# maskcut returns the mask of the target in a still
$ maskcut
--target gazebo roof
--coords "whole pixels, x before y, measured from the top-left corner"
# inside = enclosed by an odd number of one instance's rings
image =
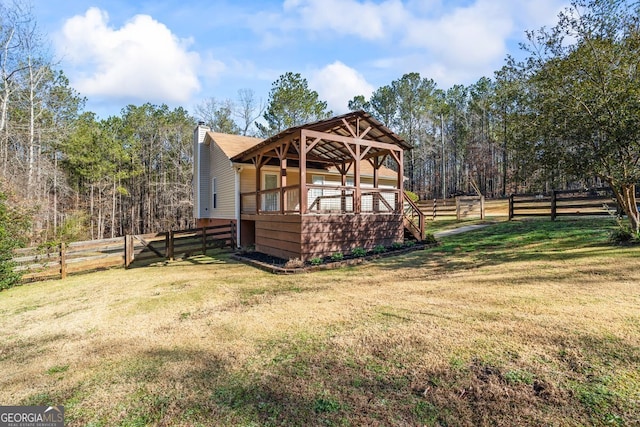
[[[287,129],[234,156],[231,160],[235,162],[247,162],[259,154],[266,156],[276,157],[275,148],[282,147],[282,143],[302,130],[320,132],[332,135],[340,139],[366,142],[370,140],[372,144],[369,150],[369,157],[389,151],[384,145],[389,144],[397,146],[404,151],[413,147],[369,114],[363,111],[356,111],[342,115]],[[343,141],[327,140],[323,139],[321,144],[315,144],[306,157],[315,163],[338,164],[352,161],[353,157],[352,153]],[[298,153],[291,143],[288,147],[288,155],[295,157]]]

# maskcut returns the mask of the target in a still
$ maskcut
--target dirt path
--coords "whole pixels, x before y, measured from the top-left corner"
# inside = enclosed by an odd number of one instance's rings
[[[434,238],[439,238],[462,233],[479,229],[480,229],[488,226],[492,224],[478,224],[474,225],[463,226],[453,229],[434,233]]]

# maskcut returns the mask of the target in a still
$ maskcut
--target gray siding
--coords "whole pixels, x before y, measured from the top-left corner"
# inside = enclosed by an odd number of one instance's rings
[[[215,142],[211,144],[210,157],[211,172],[210,177],[215,177],[217,182],[217,205],[216,209],[212,209],[212,214],[211,218],[226,219],[235,219],[236,213],[236,205],[235,172],[232,163],[226,155],[218,146]]]

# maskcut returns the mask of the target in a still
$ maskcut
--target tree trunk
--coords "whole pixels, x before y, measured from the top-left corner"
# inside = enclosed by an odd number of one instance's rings
[[[608,182],[611,187],[617,200],[618,204],[627,217],[632,231],[638,236],[640,233],[640,215],[635,194],[635,184],[620,184],[616,185],[610,181]]]
[[[95,239],[94,228],[94,186],[95,185],[91,184],[90,189],[90,220],[91,240]]]
[[[112,200],[111,221],[111,238],[115,238],[115,229],[116,207],[116,183],[115,176],[113,180],[112,196]]]

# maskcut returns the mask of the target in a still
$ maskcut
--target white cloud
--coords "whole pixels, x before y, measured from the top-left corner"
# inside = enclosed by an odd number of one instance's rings
[[[425,48],[438,59],[448,64],[465,66],[491,62],[496,59],[502,59],[506,52],[506,39],[512,31],[513,25],[512,20],[500,5],[495,2],[481,0],[468,7],[457,8],[435,20],[418,20],[412,23],[406,32],[405,41],[408,45]]]
[[[307,31],[322,32],[327,35],[340,35],[355,36],[367,40],[379,40],[388,36],[388,30],[393,29],[404,17],[406,12],[401,0],[386,0],[380,3],[371,1],[343,0],[285,0],[283,4],[284,16],[279,19],[279,27],[286,29],[302,28]]]
[[[189,100],[192,94],[200,89],[197,71],[201,61],[199,54],[188,50],[191,40],[179,39],[163,24],[155,20],[150,15],[137,15],[118,30],[108,26],[108,14],[93,6],[83,15],[77,15],[67,20],[60,35],[58,44],[64,58],[72,67],[70,75],[72,83],[83,95],[122,99],[136,99],[155,102],[183,102]],[[223,66],[219,62],[207,61],[208,74],[218,72]]]
[[[282,38],[295,34],[299,43],[317,43],[318,38],[336,37],[345,39],[349,38],[348,46],[356,46],[360,42],[363,49],[372,51],[370,62],[380,66],[386,61],[385,69],[396,73],[398,78],[406,72],[417,71],[423,73],[425,77],[434,78],[442,88],[455,83],[472,83],[482,76],[490,76],[502,65],[507,53],[515,47],[515,40],[523,40],[524,29],[535,29],[544,24],[553,24],[558,12],[567,0],[474,0],[470,1],[418,0],[284,0],[282,14],[273,13],[270,19],[261,21],[257,26],[272,42],[275,33]],[[281,47],[278,42],[269,45]]]
[[[332,111],[337,114],[343,113],[348,111],[348,101],[357,95],[363,95],[368,99],[374,90],[373,86],[367,82],[363,75],[352,68],[339,61],[336,61],[312,73],[309,83],[310,88],[318,92],[320,99],[325,100]]]

